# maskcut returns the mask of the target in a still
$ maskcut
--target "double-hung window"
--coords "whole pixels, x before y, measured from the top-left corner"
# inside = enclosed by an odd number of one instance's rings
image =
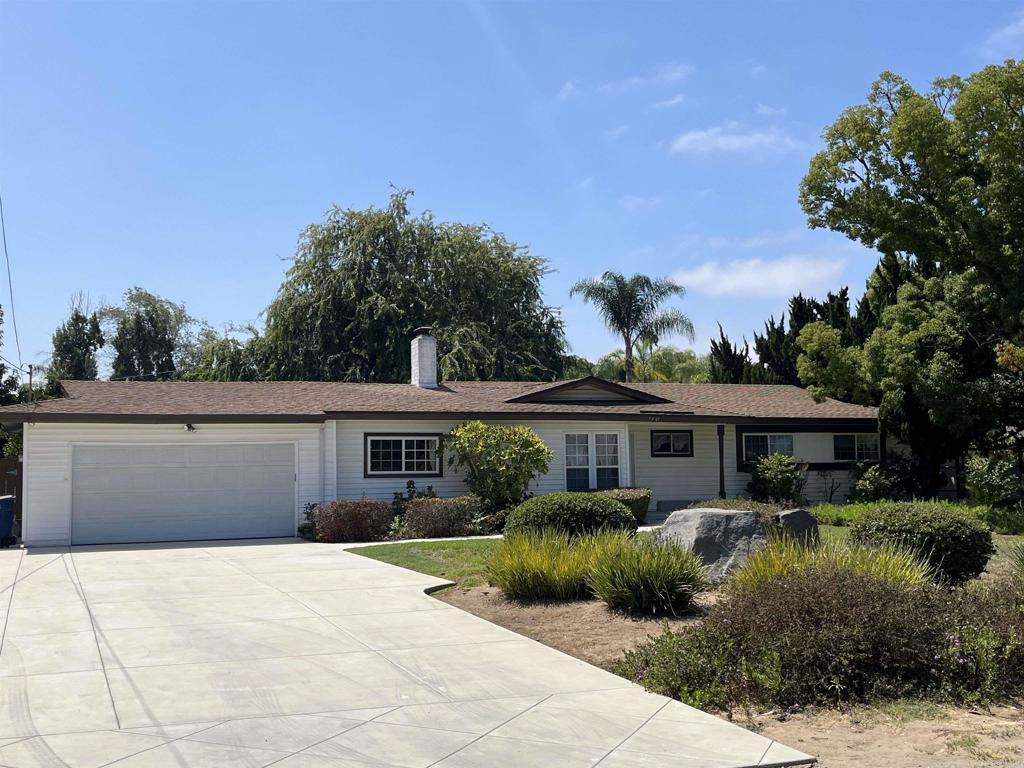
[[[618,487],[620,482],[620,449],[618,433],[566,433],[565,438],[565,468],[566,490],[573,491],[601,490]]]
[[[879,434],[839,434],[833,435],[833,452],[835,461],[878,461],[880,457],[880,445]]]
[[[366,476],[441,476],[442,471],[441,457],[439,449],[440,435],[366,435],[366,463],[365,472]]]
[[[763,456],[774,454],[793,456],[793,434],[744,434],[744,460],[748,463],[753,463]]]

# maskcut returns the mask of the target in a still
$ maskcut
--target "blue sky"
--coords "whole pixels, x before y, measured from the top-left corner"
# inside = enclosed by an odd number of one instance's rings
[[[0,172],[23,361],[46,362],[53,328],[65,317],[71,295],[84,290],[94,303],[113,301],[135,283],[174,300],[214,325],[257,321],[282,279],[299,232],[334,203],[355,208],[386,204],[391,184],[416,190],[413,206],[443,219],[487,223],[552,261],[545,287],[549,303],[562,307],[573,351],[594,358],[617,345],[590,307],[567,297],[572,281],[608,270],[677,276],[691,291],[680,305],[694,319],[702,352],[719,321],[733,337],[748,336],[797,289],[814,295],[848,283],[857,295],[875,257],[835,234],[808,231],[797,201],[798,183],[826,125],[845,107],[860,102],[879,73],[890,68],[923,88],[936,76],[973,71],[988,63],[1024,55],[1024,7],[1020,2],[750,3],[417,2],[339,3],[25,3],[0,1]],[[3,356],[17,360],[6,289]]]

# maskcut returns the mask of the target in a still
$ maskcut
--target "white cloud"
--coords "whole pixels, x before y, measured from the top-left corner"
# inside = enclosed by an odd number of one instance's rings
[[[607,129],[604,133],[605,138],[611,140],[616,140],[628,133],[629,129],[628,125],[623,124]]]
[[[755,129],[745,129],[734,123],[724,125],[687,131],[674,138],[670,145],[670,154],[694,153],[698,154],[716,152],[780,152],[789,151],[800,147],[801,143],[791,136],[776,129],[761,130]]]
[[[759,76],[767,72],[767,66],[762,64],[758,64],[751,67],[750,70],[751,75],[755,76]]]
[[[584,190],[588,189],[592,187],[595,181],[595,177],[591,175],[583,178],[577,181],[575,185],[578,190]]]
[[[834,286],[841,276],[845,265],[845,259],[834,256],[791,255],[772,260],[758,258],[733,260],[726,263],[709,261],[692,268],[680,270],[673,275],[674,279],[689,289],[713,296],[732,296],[787,297],[801,291],[813,294]]]
[[[773,118],[784,117],[787,113],[787,109],[784,107],[773,107],[762,103],[758,103],[755,108],[756,113],[762,117]]]
[[[1019,10],[1011,22],[1004,26],[994,30],[986,37],[981,46],[981,51],[985,56],[996,59],[1001,59],[1024,55],[1024,10]]]
[[[678,106],[684,102],[685,98],[682,94],[676,94],[670,98],[653,103],[652,106],[655,109],[669,109]]]
[[[621,208],[628,213],[633,213],[652,209],[658,206],[663,202],[663,198],[659,196],[646,196],[628,195],[619,198],[618,202]]]
[[[567,80],[557,94],[557,99],[560,101],[565,101],[574,96],[579,91],[571,80]]]
[[[670,63],[660,67],[645,75],[633,76],[603,83],[599,86],[599,90],[605,92],[618,92],[650,85],[675,83],[685,79],[696,70],[693,66],[677,63]]]

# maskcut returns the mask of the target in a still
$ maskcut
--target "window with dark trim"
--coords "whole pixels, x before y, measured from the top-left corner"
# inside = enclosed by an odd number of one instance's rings
[[[752,434],[748,433],[743,435],[744,460],[749,463],[755,463],[760,457],[773,454],[793,455],[793,434]]]
[[[652,457],[693,457],[693,430],[652,430],[650,434],[651,444],[650,450]]]
[[[833,457],[835,461],[878,461],[880,457],[880,442],[878,434],[865,433],[861,434],[833,434]]]
[[[442,467],[439,446],[440,436],[436,435],[365,435],[365,476],[442,476]]]

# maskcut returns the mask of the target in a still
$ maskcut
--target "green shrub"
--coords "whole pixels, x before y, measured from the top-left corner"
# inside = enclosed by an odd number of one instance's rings
[[[318,506],[312,514],[311,521],[317,541],[332,543],[349,542],[365,542],[381,540],[387,537],[392,524],[393,516],[391,505],[385,502],[366,499],[358,500],[337,500]]]
[[[472,532],[473,522],[481,515],[482,503],[478,497],[470,495],[449,498],[429,497],[418,497],[405,501],[401,535],[408,538],[435,538],[461,536],[467,535]]]
[[[507,535],[495,548],[488,560],[486,574],[490,583],[500,588],[508,598],[522,601],[579,599],[589,596],[590,592],[587,582],[592,553],[591,548],[575,546],[574,538],[562,531],[529,529]]]
[[[748,491],[754,500],[765,502],[773,501],[783,503],[787,502],[800,503],[806,482],[806,466],[797,463],[793,457],[777,453],[760,457],[756,463],[748,487]]]
[[[851,525],[851,534],[855,541],[866,544],[890,544],[911,549],[928,561],[937,577],[954,584],[962,583],[980,575],[994,551],[991,531],[970,509],[959,505],[937,502],[885,502],[872,505]]]
[[[626,530],[635,531],[637,527],[636,519],[630,510],[620,502],[599,494],[584,492],[558,492],[528,499],[512,511],[507,518],[505,529],[506,533],[521,531],[528,528],[552,528],[571,535],[587,534],[602,529]]]
[[[972,455],[965,461],[965,475],[966,485],[973,501],[978,504],[1002,508],[1011,508],[1021,501],[1024,491],[1024,482],[1018,472],[1017,465],[1013,458],[1000,455],[985,457],[978,455]]]
[[[521,502],[526,495],[531,481],[547,472],[553,453],[531,428],[519,425],[492,425],[477,421],[468,421],[453,428],[442,441],[445,449],[449,451],[449,465],[465,472],[465,481],[470,490],[487,504],[491,512],[506,509]]]
[[[661,613],[676,615],[690,608],[694,597],[706,588],[707,582],[703,561],[691,550],[683,548],[671,542],[649,538],[638,541],[624,534],[619,534],[621,546],[596,552],[588,581],[595,594],[611,608],[656,614]]]
[[[1019,502],[1015,505],[1010,507],[984,506],[975,506],[971,508],[978,517],[996,533],[1008,535],[1018,535],[1024,533],[1024,502]]]
[[[616,488],[597,492],[600,494],[616,500],[624,504],[634,515],[639,526],[644,524],[648,511],[652,494],[651,488]]]
[[[830,540],[812,547],[788,537],[774,537],[767,544],[751,554],[732,572],[725,585],[727,590],[733,592],[756,590],[768,583],[776,581],[793,573],[811,570],[840,570],[873,577],[897,586],[908,587],[930,582],[930,567],[913,552],[888,544],[872,546]]]
[[[867,465],[863,464],[857,464],[854,470],[854,480],[849,499],[855,502],[873,502],[891,498],[893,489],[893,482],[885,473],[884,469],[876,464]]]
[[[406,488],[404,492],[393,492],[392,508],[393,514],[397,517],[403,517],[406,506],[410,501],[420,498],[436,498],[437,494],[431,485],[427,485],[424,490],[418,490],[414,480],[408,480],[406,484]]]

